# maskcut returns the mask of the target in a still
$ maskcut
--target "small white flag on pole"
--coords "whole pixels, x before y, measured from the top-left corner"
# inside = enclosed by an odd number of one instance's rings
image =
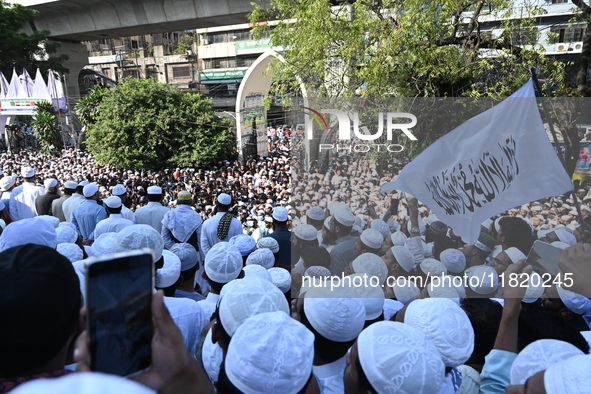
[[[485,220],[516,206],[542,198],[560,195],[574,189],[571,180],[556,154],[546,134],[536,102],[532,79],[510,97],[489,110],[467,121],[442,137],[426,149],[404,168],[396,180],[381,186],[380,193],[395,190],[406,191],[428,206],[440,220],[448,225],[468,244],[474,244],[478,238],[481,224]]]

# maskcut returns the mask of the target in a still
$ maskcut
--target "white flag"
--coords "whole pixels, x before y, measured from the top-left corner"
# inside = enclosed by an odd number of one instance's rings
[[[468,244],[474,244],[479,236],[481,223],[487,219],[516,206],[542,198],[560,195],[573,189],[573,185],[566,171],[557,156],[546,134],[536,103],[532,79],[510,97],[489,110],[469,120],[437,140],[403,169],[397,179],[381,186],[380,193],[396,189],[406,191],[428,206],[440,220],[448,225]]]

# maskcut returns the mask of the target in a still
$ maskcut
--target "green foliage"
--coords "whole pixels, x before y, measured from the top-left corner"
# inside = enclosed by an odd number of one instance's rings
[[[151,79],[141,79],[125,78],[116,86],[104,93],[93,122],[89,125],[87,144],[88,150],[93,153],[99,162],[110,164],[125,168],[150,169],[171,166],[201,166],[213,163],[221,159],[233,158],[235,149],[235,138],[229,128],[230,120],[218,118],[212,108],[210,101],[197,94],[184,93]]]
[[[41,146],[43,152],[47,154],[51,149],[52,144],[54,149],[61,150],[62,148],[61,131],[56,114],[56,112],[51,103],[47,102],[39,102],[37,105],[37,110],[33,120],[32,128],[36,138]]]
[[[91,127],[98,117],[99,113],[99,107],[108,91],[106,88],[96,85],[91,88],[91,89],[88,95],[87,95],[78,101],[75,106],[75,112],[81,124],[87,128]]]
[[[174,54],[180,55],[184,55],[185,54],[187,50],[192,49],[192,45],[194,41],[194,37],[188,34],[184,34],[179,37],[179,42],[177,47],[174,51]]]
[[[65,55],[61,55],[44,60],[37,59],[45,59],[47,55],[57,52],[60,45],[58,42],[48,42],[49,30],[34,31],[30,36],[20,30],[26,26],[37,16],[38,11],[27,8],[19,4],[10,4],[0,1],[0,43],[0,71],[8,77],[12,74],[12,69],[16,68],[19,72],[24,68],[33,71],[39,68],[45,73],[49,68],[61,72],[68,71],[61,64],[69,58]]]

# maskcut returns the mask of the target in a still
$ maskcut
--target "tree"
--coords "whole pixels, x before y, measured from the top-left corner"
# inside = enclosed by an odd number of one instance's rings
[[[160,168],[170,166],[199,166],[211,164],[221,159],[233,159],[235,152],[235,137],[230,130],[230,120],[218,118],[212,108],[210,101],[197,94],[184,93],[151,79],[125,78],[117,85],[106,92],[97,106],[98,110],[96,115],[84,116],[86,122],[91,121],[87,126],[87,148],[100,162],[125,168],[144,169]]]
[[[12,75],[13,67],[20,71],[24,68],[31,71],[40,68],[45,74],[48,69],[67,73],[67,69],[62,66],[63,62],[68,59],[67,55],[46,58],[51,54],[56,53],[61,43],[53,42],[47,40],[50,32],[46,30],[34,31],[30,36],[20,30],[27,24],[33,22],[39,11],[26,8],[19,4],[10,4],[0,1],[0,41],[0,71],[7,76]]]
[[[36,114],[34,115],[32,127],[36,138],[41,147],[42,151],[46,154],[50,152],[53,149],[61,150],[62,148],[61,131],[56,114],[56,112],[51,103],[47,102],[38,102]]]

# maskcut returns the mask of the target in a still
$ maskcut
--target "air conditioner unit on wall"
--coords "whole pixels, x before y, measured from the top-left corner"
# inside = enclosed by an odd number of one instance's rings
[[[579,52],[582,50],[583,43],[581,42],[577,42],[579,43],[575,43],[573,47],[574,49],[574,51]]]
[[[569,45],[564,43],[563,43],[556,45],[556,52],[567,52],[569,49]]]

